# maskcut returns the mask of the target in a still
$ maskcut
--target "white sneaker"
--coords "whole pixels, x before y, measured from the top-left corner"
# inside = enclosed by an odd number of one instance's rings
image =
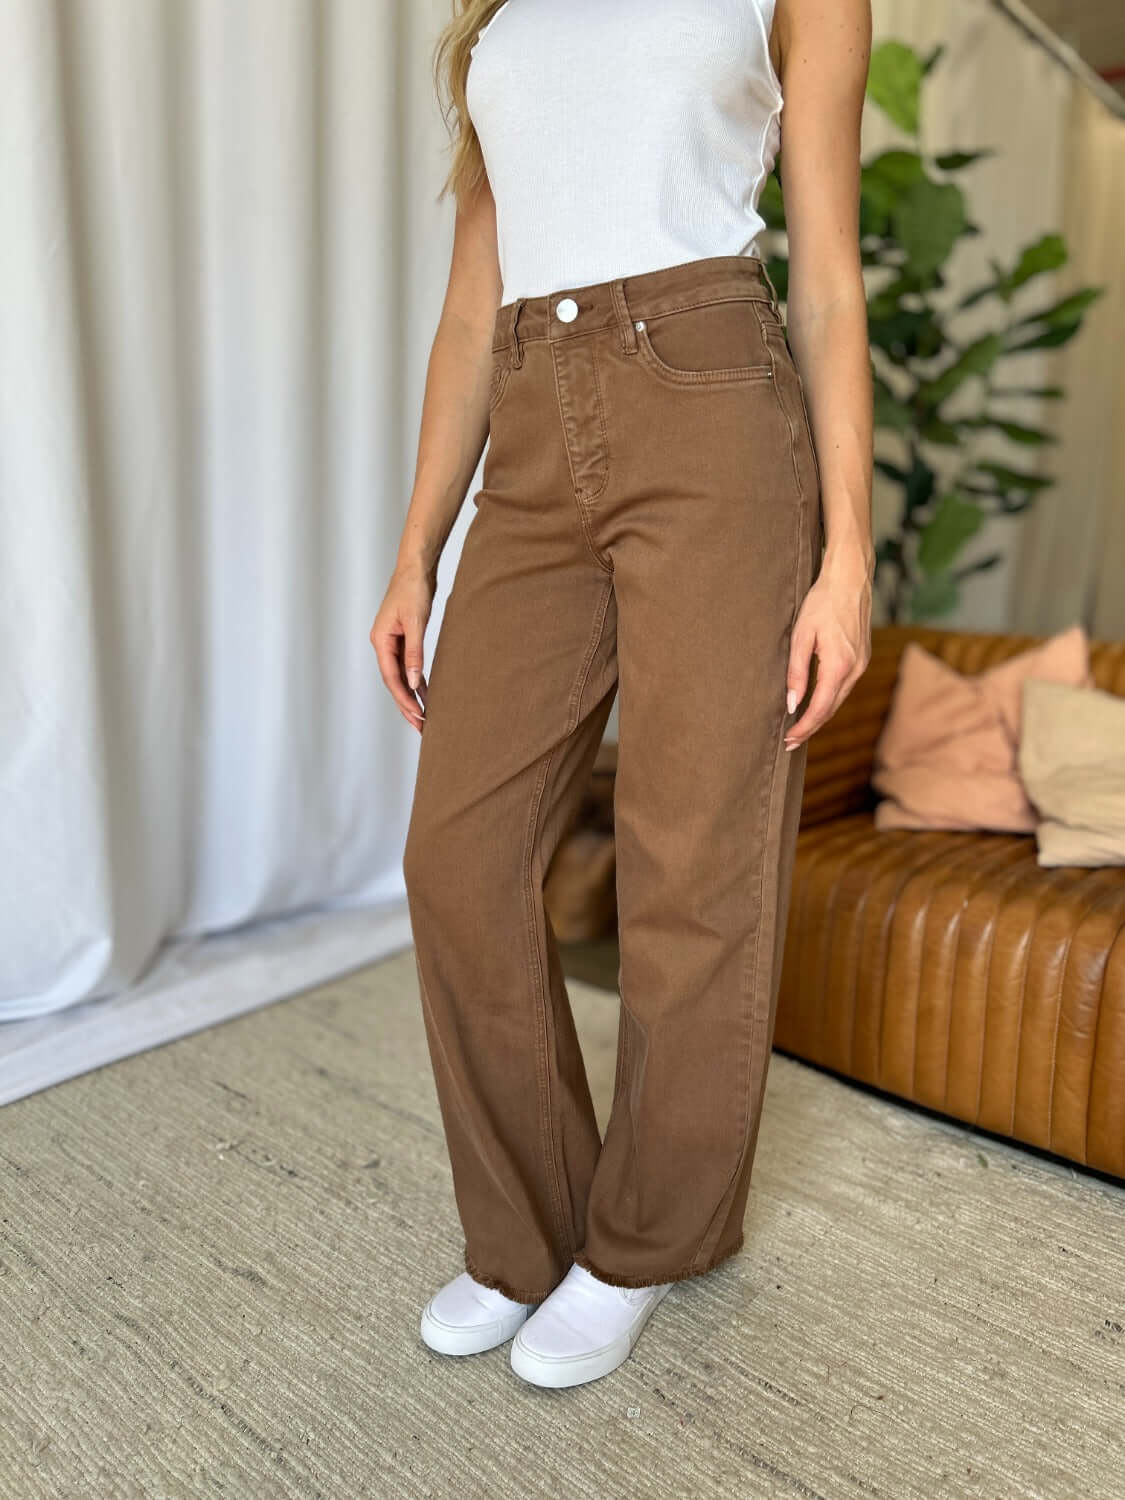
[[[650,1315],[669,1289],[671,1282],[636,1288],[619,1287],[605,1283],[578,1264],[573,1264],[565,1277],[519,1329],[510,1352],[511,1365],[516,1374],[535,1385],[556,1388],[576,1385],[607,1375],[627,1359]]]
[[[509,1340],[537,1305],[514,1301],[498,1290],[482,1286],[466,1270],[444,1286],[430,1300],[421,1313],[420,1333],[424,1342],[437,1352],[452,1355],[465,1355],[486,1351]]]

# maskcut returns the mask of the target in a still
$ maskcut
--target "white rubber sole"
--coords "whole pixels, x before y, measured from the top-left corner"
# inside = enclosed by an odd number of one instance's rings
[[[519,1377],[530,1383],[547,1388],[564,1388],[588,1382],[607,1375],[620,1366],[629,1356],[649,1318],[666,1294],[666,1290],[649,1301],[628,1330],[609,1344],[587,1354],[556,1357],[536,1353],[526,1347],[517,1333],[510,1352],[511,1367]]]
[[[530,1306],[488,1322],[466,1327],[446,1324],[433,1314],[432,1303],[428,1303],[421,1313],[420,1334],[423,1342],[436,1352],[448,1355],[461,1356],[484,1352],[502,1345],[513,1337],[534,1308]]]

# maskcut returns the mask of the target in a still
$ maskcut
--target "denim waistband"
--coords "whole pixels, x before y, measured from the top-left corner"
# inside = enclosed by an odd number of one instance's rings
[[[532,340],[568,338],[617,324],[627,339],[635,321],[713,302],[737,299],[763,301],[777,309],[779,298],[760,257],[732,255],[700,259],[657,270],[588,285],[566,288],[545,295],[514,299],[497,310],[492,348],[494,352]],[[568,321],[557,317],[558,304],[568,299],[578,307]]]

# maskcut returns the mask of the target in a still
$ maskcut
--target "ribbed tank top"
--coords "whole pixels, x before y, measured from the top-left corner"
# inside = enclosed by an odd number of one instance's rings
[[[782,90],[768,50],[775,0],[507,0],[478,33],[468,73],[467,100],[495,201],[503,303],[666,267],[708,256],[758,254],[758,238],[765,225],[757,203],[779,148]]]

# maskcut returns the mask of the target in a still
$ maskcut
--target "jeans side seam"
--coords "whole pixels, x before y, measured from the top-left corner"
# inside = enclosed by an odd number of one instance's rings
[[[772,384],[779,409],[786,424],[789,436],[788,446],[797,489],[798,500],[803,497],[805,488],[800,472],[797,456],[797,430],[792,416],[786,407],[779,386],[777,371],[777,354],[772,341],[770,330],[780,330],[780,325],[764,321],[759,313],[758,320],[762,330],[764,343],[769,353],[773,375]],[[781,330],[783,343],[785,343],[785,333]]]
[[[760,861],[758,918],[752,958],[743,976],[740,994],[745,994],[744,983],[748,971],[751,985],[750,1034],[743,1098],[742,1140],[735,1166],[690,1263],[693,1267],[704,1255],[715,1224],[719,1221],[744,1168],[747,1149],[754,1127],[752,1088],[756,1053],[757,1007],[759,996],[762,932],[765,920],[766,867],[773,868],[771,833],[775,825],[777,809],[776,785],[781,756],[791,753],[781,748],[787,712],[783,704],[765,800],[765,824]],[[790,636],[801,601],[798,583],[803,557],[804,518],[803,507],[798,506],[797,531],[790,611]],[[771,991],[774,977],[771,968],[770,981]]]
[[[550,1072],[548,1004],[541,948],[538,938],[536,916],[542,902],[536,895],[534,874],[538,827],[543,795],[557,748],[553,746],[543,757],[532,800],[525,837],[523,866],[526,930],[529,947],[534,1002],[537,1009],[537,1038],[536,1059],[539,1085],[541,1134],[548,1168],[547,1177],[561,1240],[573,1257],[575,1242],[569,1217],[564,1211],[558,1160]],[[581,702],[593,661],[604,634],[605,621],[613,586],[611,580],[605,584],[589,642],[568,701],[568,720],[562,739],[566,739],[574,732],[581,718]]]
[[[772,768],[764,789],[763,800],[765,826],[761,843],[763,852],[759,856],[759,892],[757,921],[752,958],[743,973],[740,996],[745,1002],[746,992],[745,984],[746,974],[750,974],[750,1026],[748,1050],[741,1103],[740,1132],[741,1140],[735,1164],[724,1188],[718,1204],[706,1227],[690,1263],[694,1266],[705,1254],[704,1247],[708,1244],[714,1227],[720,1220],[743,1166],[746,1148],[752,1126],[750,1092],[755,1054],[755,1031],[754,990],[760,963],[761,937],[765,913],[765,890],[766,868],[769,861],[770,832],[773,816],[779,751],[775,743]]]

